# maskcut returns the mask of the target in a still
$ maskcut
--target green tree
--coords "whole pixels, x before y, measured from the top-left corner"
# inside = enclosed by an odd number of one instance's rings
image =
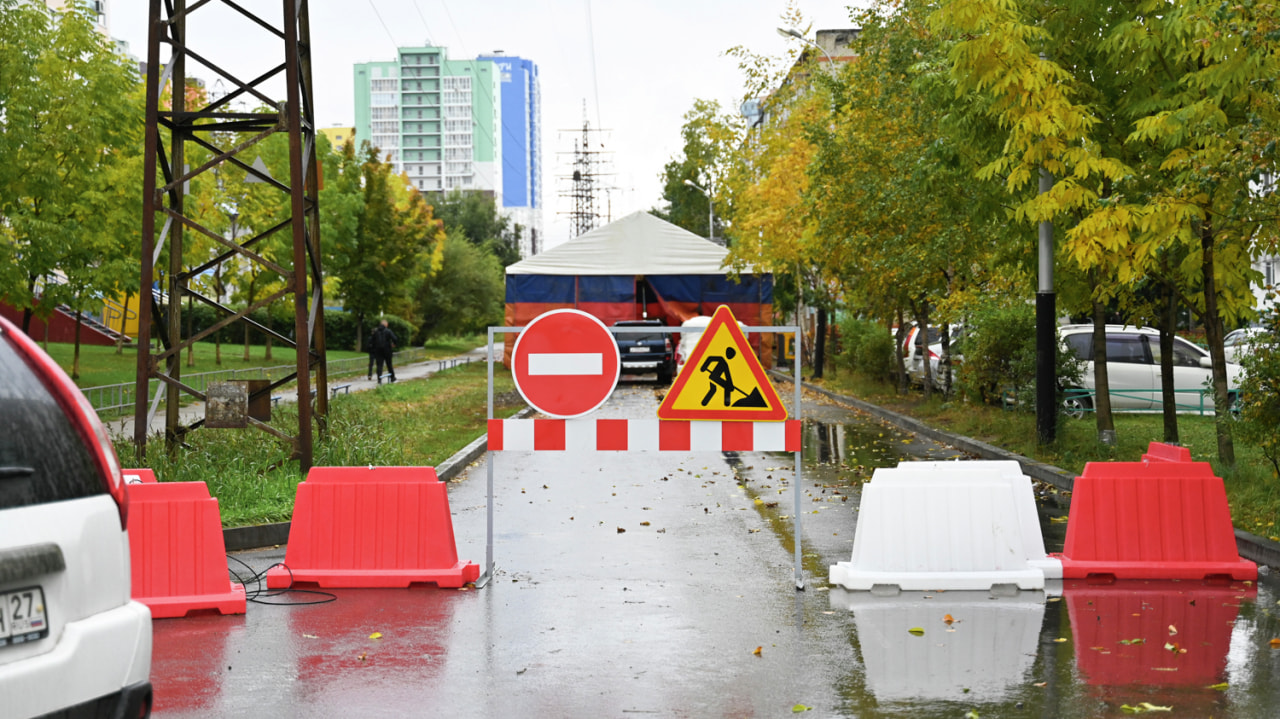
[[[129,285],[119,266],[134,244],[126,233],[102,231],[103,227],[121,228],[120,214],[133,211],[127,185],[115,182],[121,163],[128,163],[139,142],[141,117],[137,71],[96,31],[86,10],[78,9],[55,15],[39,3],[0,0],[0,145],[0,278],[0,298],[24,311],[23,329],[28,329],[33,311],[46,318],[58,304],[69,303],[77,312],[88,308],[98,297]]]
[[[500,213],[493,198],[485,193],[475,192],[465,192],[456,189],[446,194],[433,194],[431,200],[435,217],[443,222],[446,234],[451,237],[461,235],[474,245],[491,253],[504,267],[520,260],[519,237],[521,229]]]
[[[493,255],[472,244],[464,237],[453,235],[443,241],[443,265],[429,277],[420,283],[415,293],[417,316],[422,319],[421,336],[460,334],[479,331],[490,325],[500,324],[503,316],[504,281],[502,267]]]
[[[732,214],[732,187],[725,182],[732,157],[745,136],[745,124],[741,116],[723,112],[719,102],[698,99],[685,115],[681,131],[683,142],[681,153],[667,162],[661,175],[663,206],[651,210],[653,214],[696,234],[705,236],[711,228],[708,222],[715,222],[715,237],[724,237],[724,219]],[[689,186],[690,182],[710,192],[711,198],[695,187]],[[716,209],[713,220],[710,209]],[[714,199],[714,208],[708,205]]]

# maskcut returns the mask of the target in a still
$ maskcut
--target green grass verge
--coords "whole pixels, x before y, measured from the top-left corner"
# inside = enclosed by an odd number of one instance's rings
[[[339,396],[331,400],[327,433],[314,444],[314,466],[436,466],[486,431],[486,364],[473,363],[420,379],[380,386],[377,390]],[[290,520],[297,483],[303,480],[295,461],[289,461],[290,448],[272,436],[254,429],[234,430],[200,429],[187,437],[189,447],[167,455],[159,438],[151,440],[145,466],[152,468],[161,481],[204,481],[220,503],[223,526],[238,526]],[[495,414],[508,417],[524,406],[517,396],[509,373],[495,368]],[[273,413],[274,425],[286,429],[297,420],[294,406],[283,405]],[[121,440],[115,446],[124,466],[135,466],[132,442]]]
[[[264,345],[250,345],[250,360],[243,360],[243,344],[223,344],[221,350],[221,364],[216,364],[216,345],[211,342],[200,342],[195,344],[194,365],[187,365],[186,353],[183,353],[183,375],[222,370],[280,366],[294,364],[296,355],[292,348],[276,346],[272,348],[272,359],[266,359]],[[136,377],[137,366],[136,349],[127,347],[117,354],[116,348],[93,345],[81,345],[79,387],[90,387],[133,382]],[[444,337],[431,340],[425,345],[426,359],[439,359],[456,356],[484,345],[487,337],[481,333],[458,337]],[[69,375],[72,371],[74,345],[70,343],[48,343],[47,352]],[[368,356],[364,353],[344,350],[327,349],[328,360]]]
[[[1062,417],[1056,442],[1043,447],[1036,443],[1035,414],[955,400],[945,402],[937,395],[927,403],[918,390],[902,397],[891,386],[844,372],[818,381],[824,388],[920,419],[935,427],[985,442],[1078,474],[1089,461],[1138,461],[1150,442],[1163,440],[1163,420],[1160,414],[1115,413],[1114,418],[1117,440],[1115,447],[1099,443],[1093,415],[1078,420]],[[1217,444],[1213,417],[1179,415],[1179,442],[1190,449],[1195,460],[1212,462],[1217,474],[1223,477],[1236,526],[1280,542],[1280,529],[1274,525],[1280,515],[1280,481],[1259,449],[1235,439],[1236,466],[1233,472],[1216,460]]]

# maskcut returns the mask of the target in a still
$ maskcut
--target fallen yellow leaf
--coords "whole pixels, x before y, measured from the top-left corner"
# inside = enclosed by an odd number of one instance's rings
[[[1280,649],[1280,638],[1272,638],[1269,643],[1270,647],[1273,649]]]
[[[753,651],[753,655],[758,656],[762,656],[762,646],[759,646]]]
[[[946,614],[943,619],[943,622],[949,625],[953,624],[955,620],[950,614]]]
[[[383,635],[379,632],[375,632],[370,635],[369,634],[369,639],[375,640],[380,639]]]
[[[921,627],[913,627],[908,630],[909,633],[915,636],[922,636],[925,634],[925,630]]]

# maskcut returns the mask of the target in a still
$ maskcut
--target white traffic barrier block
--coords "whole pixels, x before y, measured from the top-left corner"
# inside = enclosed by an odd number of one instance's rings
[[[877,469],[871,481],[862,490],[852,560],[830,567],[830,582],[853,590],[869,590],[881,584],[904,590],[985,590],[997,585],[1013,585],[1022,590],[1044,590],[1046,578],[1061,578],[1060,561],[1046,557],[1030,482],[1014,461],[964,461],[956,462],[902,462],[898,467]]]
[[[1020,592],[1011,597],[993,597],[987,592],[950,592],[930,595],[917,593],[886,597],[834,588],[829,593],[832,609],[852,611],[868,687],[878,701],[918,700],[997,701],[1024,689],[1035,659],[1044,616],[1046,595],[1036,592]]]

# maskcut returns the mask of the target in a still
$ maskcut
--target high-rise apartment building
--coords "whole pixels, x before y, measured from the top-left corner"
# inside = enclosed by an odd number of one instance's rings
[[[430,192],[458,189],[489,192],[500,199],[502,189],[501,166],[501,141],[498,134],[500,106],[500,79],[493,63],[479,60],[449,61],[445,47],[408,47],[399,49],[398,61],[356,64],[354,70],[356,142],[368,140],[389,158],[396,172],[405,174],[417,189]]]
[[[501,90],[501,131],[503,188],[502,209],[505,215],[522,228],[520,235],[521,255],[526,258],[540,251],[542,242],[541,103],[538,66],[530,60],[505,55],[497,51],[490,55],[482,55],[479,59],[493,62],[500,74]]]
[[[521,228],[521,252],[525,257],[537,251],[541,236],[540,97],[537,68],[533,62],[499,54],[471,60],[449,60],[446,47],[399,47],[397,61],[355,64],[354,71],[355,139],[358,144],[368,139],[418,189],[425,192],[476,191],[491,194],[500,210]]]

